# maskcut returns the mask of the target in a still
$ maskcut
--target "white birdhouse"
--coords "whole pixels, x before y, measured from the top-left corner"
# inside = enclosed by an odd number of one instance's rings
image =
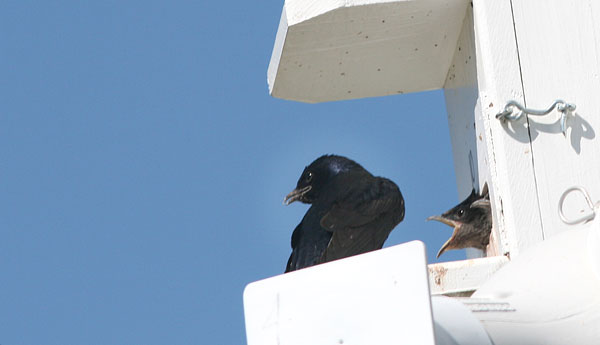
[[[275,97],[306,102],[319,102],[379,96],[444,88],[459,196],[465,198],[474,186],[489,186],[494,222],[492,237],[485,259],[475,250],[468,252],[469,260],[429,265],[430,295],[469,296],[449,302],[435,298],[426,303],[418,299],[402,312],[421,316],[416,309],[433,307],[435,319],[418,318],[419,329],[434,329],[437,344],[446,344],[442,332],[460,344],[469,344],[469,340],[457,340],[469,330],[478,334],[476,345],[485,343],[480,334],[488,334],[496,345],[514,343],[566,343],[595,344],[600,337],[600,307],[597,296],[600,285],[600,220],[572,226],[561,220],[558,204],[566,220],[595,215],[596,207],[574,192],[560,199],[571,186],[582,186],[594,201],[600,200],[600,144],[596,133],[600,127],[600,1],[526,0],[287,0],[284,6],[268,72],[269,91]],[[279,314],[269,314],[269,324],[257,310],[259,304],[290,313],[290,305],[281,306],[279,296],[289,296],[288,283],[314,285],[315,273],[278,276],[247,289],[245,297],[249,344],[285,344],[293,324]],[[363,298],[376,295],[378,287],[387,294],[407,293],[389,288],[384,277],[400,271],[417,286],[422,280],[411,265],[398,264],[384,268],[373,287],[343,292]],[[329,344],[383,331],[367,327],[346,332],[353,335],[346,339],[339,328],[303,343]],[[399,246],[382,253],[369,253],[351,260],[387,260],[399,255],[411,255],[421,263],[415,246]],[[547,291],[537,291],[544,276],[564,275],[565,279],[548,279]],[[559,301],[554,310],[536,314],[536,306]],[[554,323],[555,328],[528,328],[511,324]],[[450,327],[452,313],[467,326]],[[324,284],[318,293],[331,293],[337,287]],[[326,264],[311,269],[335,274]],[[378,317],[393,316],[403,323],[403,316],[387,312]],[[434,344],[426,335],[420,342],[403,342]],[[565,298],[579,290],[581,299]],[[582,322],[561,323],[566,316]],[[265,325],[287,325],[275,331]],[[535,110],[550,109],[545,115],[537,115]],[[330,264],[348,268],[342,261]],[[332,324],[352,325],[352,321]]]

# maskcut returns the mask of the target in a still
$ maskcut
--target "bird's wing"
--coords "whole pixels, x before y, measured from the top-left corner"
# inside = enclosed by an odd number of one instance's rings
[[[302,226],[302,222],[296,226],[296,227],[293,232],[291,239],[291,241],[292,253],[291,253],[287,263],[285,273],[292,271],[294,271],[296,268],[297,249],[299,245],[301,238],[302,232],[301,228]]]
[[[284,272],[285,273],[287,273],[296,270],[295,266],[294,253],[295,252],[292,252],[287,262],[286,268]]]
[[[299,244],[301,239],[302,233],[301,226],[302,228],[302,222],[300,222],[293,231],[291,239],[291,245],[292,249],[296,248]]]
[[[320,260],[324,262],[362,253],[381,248],[391,231],[404,217],[404,200],[397,186],[387,179],[379,178],[356,191],[351,192],[334,204],[321,220],[321,226],[333,234],[326,251]]]
[[[327,230],[333,232],[341,229],[345,229],[362,226],[372,222],[376,218],[384,214],[390,214],[391,220],[396,224],[402,220],[404,216],[404,200],[397,186],[389,180],[382,178],[377,178],[375,182],[366,184],[349,192],[333,204],[329,211],[323,216],[320,222],[321,226]]]
[[[330,241],[332,234],[326,231],[320,226],[319,222],[324,211],[312,206],[307,212],[302,221],[298,224],[293,232],[291,241],[292,251],[287,263],[285,273],[317,264],[325,251]]]

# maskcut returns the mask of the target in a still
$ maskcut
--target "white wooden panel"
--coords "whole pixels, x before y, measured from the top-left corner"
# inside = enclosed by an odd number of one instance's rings
[[[506,256],[489,257],[433,264],[428,265],[431,295],[447,294],[451,295],[457,293],[472,292],[479,288],[490,277],[509,261]]]
[[[282,12],[276,36],[274,46],[271,57],[267,72],[267,78],[269,85],[269,90],[272,91],[272,81],[274,81],[276,77],[279,64],[283,50],[284,43],[286,38],[288,25],[287,18],[286,8],[284,5]]]
[[[528,120],[544,234],[548,237],[568,228],[560,221],[557,211],[558,200],[565,190],[574,185],[580,185],[586,188],[595,200],[600,199],[600,144],[597,137],[600,129],[600,59],[600,2],[596,0],[513,0],[516,36],[518,43],[526,105],[532,108],[545,108],[558,98],[577,104],[576,117],[569,119],[567,137],[563,136],[560,130],[558,110],[545,117],[530,116]],[[582,199],[573,198],[571,202],[565,204],[571,213],[576,213],[585,209]],[[527,121],[520,121],[518,125],[524,128]]]
[[[600,218],[590,223],[571,226],[568,231],[557,234],[538,244],[507,264],[473,294],[471,301],[466,303],[476,308],[474,315],[481,320],[493,341],[497,345],[511,344],[534,345],[542,344],[547,345],[596,345],[600,343],[600,281],[598,267],[600,259]]]
[[[462,303],[461,299],[445,297],[446,296],[432,296],[432,308],[434,317],[436,340],[436,345],[493,345],[487,333],[482,324],[466,306]]]
[[[455,169],[457,186],[460,200],[466,198],[471,192],[472,187],[478,187],[479,181],[477,162],[477,146],[475,124],[475,108],[478,96],[475,52],[473,26],[472,9],[468,8],[453,58],[444,86],[449,129],[450,130],[454,165]],[[470,164],[474,165],[472,170]]]
[[[483,138],[484,128],[478,103],[479,92],[477,82],[476,54],[473,27],[473,11],[469,5],[464,21],[444,87],[449,128],[451,137],[454,164],[459,200],[463,200],[470,194],[473,187],[480,191],[486,183],[490,183],[486,142]],[[488,256],[497,255],[501,252],[495,231],[493,230],[491,244],[487,251]],[[475,249],[467,249],[467,258],[479,257],[483,255],[482,251]]]
[[[479,147],[486,149],[485,156],[488,160],[490,188],[495,224],[498,230],[502,254],[518,255],[520,251],[542,240],[542,225],[539,210],[539,202],[536,190],[533,162],[527,128],[517,127],[502,123],[495,118],[496,113],[502,110],[506,101],[513,99],[523,101],[518,55],[512,18],[511,0],[497,0],[491,1],[473,0],[479,98],[481,111],[482,129],[477,135],[478,141],[480,135],[486,144]]]
[[[274,97],[307,102],[318,102],[378,96],[442,88],[469,0],[286,0],[269,69],[268,78],[270,92]]]
[[[382,344],[413,344],[434,345],[433,325],[424,244],[418,241],[408,243],[308,268],[249,284],[244,291],[244,305],[248,345],[281,345]]]

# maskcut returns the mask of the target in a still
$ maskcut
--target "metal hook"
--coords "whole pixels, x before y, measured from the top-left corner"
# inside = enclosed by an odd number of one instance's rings
[[[579,186],[575,186],[566,190],[562,195],[559,201],[558,209],[560,218],[565,224],[572,225],[580,223],[589,221],[595,218],[596,214],[596,208],[600,207],[600,203],[594,204],[591,199],[587,191],[583,187]],[[577,219],[573,220],[567,219],[563,212],[563,204],[566,197],[571,191],[579,191],[584,197],[587,204],[590,208],[592,212]]]
[[[561,112],[561,117],[560,124],[563,135],[566,135],[566,124],[567,116],[576,110],[576,104],[568,103],[562,100],[557,100],[548,108],[544,110],[540,110],[530,109],[525,107],[516,101],[510,100],[506,105],[503,111],[495,115],[497,119],[504,120],[517,121],[525,114],[539,116],[547,115],[556,108]],[[517,108],[519,111],[515,113],[513,108]]]

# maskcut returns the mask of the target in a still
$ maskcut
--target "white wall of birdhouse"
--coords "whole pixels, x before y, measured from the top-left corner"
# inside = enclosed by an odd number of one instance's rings
[[[584,186],[593,198],[600,198],[600,148],[596,132],[600,125],[600,49],[600,2],[591,0],[374,0],[286,0],[268,72],[269,88],[272,96],[307,102],[318,102],[367,97],[444,88],[452,143],[459,199],[466,197],[472,188],[481,189],[486,182],[490,190],[494,219],[494,229],[488,255],[515,256],[532,245],[567,229],[558,216],[558,201],[565,190],[574,185]],[[502,122],[495,117],[511,99],[531,108],[545,109],[558,98],[577,105],[576,113],[568,119],[566,135],[561,134],[558,110],[545,117],[528,116],[516,122]],[[587,210],[583,201],[574,196],[565,201],[565,213],[575,215]],[[468,257],[481,256],[477,251],[468,251]]]
[[[489,1],[475,0],[474,5],[474,21],[480,112],[487,149],[486,156],[491,184],[496,225],[499,231],[501,252],[515,255],[533,244],[567,229],[558,214],[558,202],[565,190],[574,185],[582,185],[593,196],[600,197],[600,147],[594,130],[600,125],[600,101],[596,95],[600,93],[599,69],[600,5],[597,1],[539,1],[523,0]],[[564,136],[560,129],[560,113],[556,110],[544,117],[529,116],[515,122],[502,122],[495,118],[509,100],[515,100],[530,108],[545,109],[559,98],[577,105],[576,113],[567,120],[567,131]],[[587,209],[583,199],[572,197],[565,202],[565,212],[574,217]]]

